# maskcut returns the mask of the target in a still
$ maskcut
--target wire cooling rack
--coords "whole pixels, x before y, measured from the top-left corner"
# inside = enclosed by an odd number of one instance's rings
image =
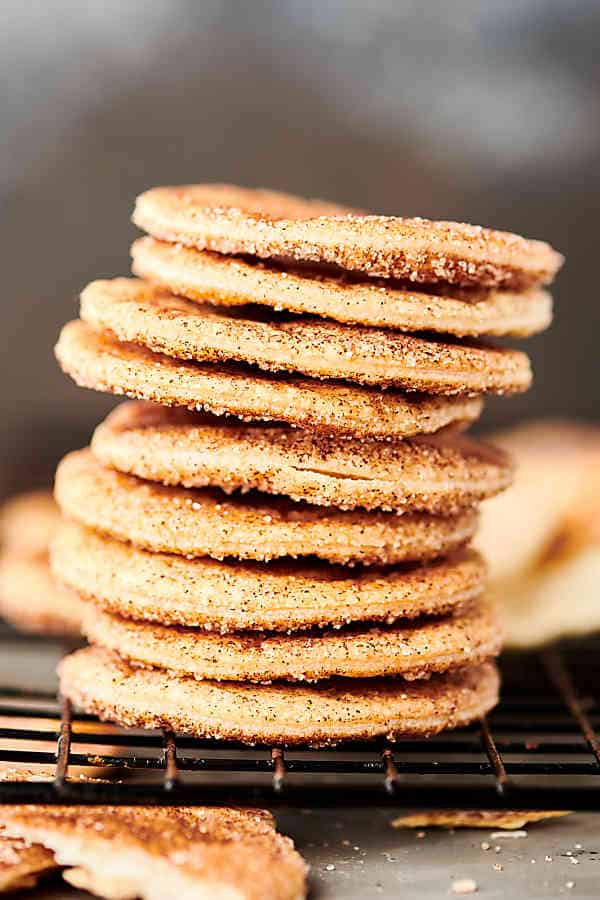
[[[324,750],[264,746],[246,747],[238,743],[195,739],[166,732],[120,729],[73,710],[69,702],[49,692],[0,688],[0,768],[19,767],[40,772],[35,781],[0,781],[0,802],[136,804],[232,804],[310,806],[373,805],[389,804],[416,807],[600,810],[600,707],[599,702],[600,638],[547,650],[539,654],[509,654],[502,660],[503,688],[501,704],[488,716],[471,727],[424,740],[360,742]],[[16,637],[4,631],[0,635],[0,654]]]

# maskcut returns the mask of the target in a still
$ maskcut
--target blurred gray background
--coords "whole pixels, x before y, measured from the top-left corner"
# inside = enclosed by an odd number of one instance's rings
[[[58,456],[82,442],[115,399],[76,389],[58,370],[50,351],[62,321],[75,316],[77,291],[91,278],[128,273],[128,248],[136,230],[128,223],[134,195],[153,184],[219,180],[276,187],[354,204],[385,213],[465,219],[548,239],[569,257],[556,289],[557,317],[553,330],[527,343],[538,377],[529,396],[490,403],[485,424],[504,424],[522,417],[559,413],[597,420],[597,340],[600,306],[594,272],[598,256],[600,112],[600,3],[589,0],[454,0],[440,3],[417,0],[234,2],[230,0],[107,0],[83,3],[79,0],[0,0],[0,105],[2,223],[2,429],[0,494],[49,479]]]

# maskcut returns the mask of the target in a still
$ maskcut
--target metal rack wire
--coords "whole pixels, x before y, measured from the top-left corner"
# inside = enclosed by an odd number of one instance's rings
[[[427,740],[355,743],[324,750],[277,747],[245,747],[238,743],[196,739],[165,732],[130,730],[105,725],[93,717],[74,712],[68,702],[49,693],[0,688],[0,767],[44,768],[40,781],[0,781],[0,802],[147,804],[248,804],[308,806],[390,804],[415,807],[600,809],[600,708],[599,701],[600,639],[549,650],[541,654],[507,655],[502,663],[504,682],[502,702],[492,714],[475,725]]]

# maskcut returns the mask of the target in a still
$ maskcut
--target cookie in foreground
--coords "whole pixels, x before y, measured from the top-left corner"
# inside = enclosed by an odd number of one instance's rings
[[[490,662],[419,681],[408,682],[400,678],[334,679],[309,686],[280,683],[268,685],[234,682],[199,681],[162,670],[135,667],[106,650],[91,646],[64,658],[59,665],[61,691],[81,710],[125,726],[149,728],[167,728],[177,733],[220,739],[238,740],[249,744],[268,743],[327,745],[341,741],[386,736],[390,739],[433,735],[445,729],[466,725],[490,710],[498,701],[499,678],[496,666]]]
[[[145,900],[180,900],[185,897],[234,897],[249,900],[301,900],[305,897],[307,867],[290,839],[277,833],[272,815],[265,811],[219,807],[44,806],[30,805],[0,805],[0,827],[4,833],[32,845],[48,864],[56,857],[56,864],[67,867],[62,875],[72,886],[109,898],[141,897]]]

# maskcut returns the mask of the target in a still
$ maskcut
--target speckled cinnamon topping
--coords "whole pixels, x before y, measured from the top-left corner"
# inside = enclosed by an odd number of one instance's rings
[[[96,461],[88,449],[67,455],[58,467],[55,486],[56,498],[64,514],[89,527],[149,550],[218,558],[233,557],[265,561],[276,557],[313,555],[338,563],[360,562],[387,564],[434,557],[464,544],[472,536],[477,514],[469,510],[455,516],[437,517],[422,513],[399,515],[387,512],[342,511],[257,495],[240,499],[228,498],[218,490],[173,488],[146,481],[108,469]]]
[[[359,739],[385,735],[392,739],[411,736],[426,736],[473,721],[496,704],[498,696],[498,673],[493,663],[486,663],[419,681],[408,682],[400,678],[334,679],[308,686],[295,684],[254,685],[249,683],[204,681],[181,677],[159,670],[134,667],[101,648],[87,648],[63,659],[59,667],[61,691],[81,709],[126,726],[154,728],[165,727],[178,733],[256,743],[268,742],[324,745],[347,739]]]
[[[148,282],[131,279],[92,282],[83,292],[81,298],[81,318],[97,331],[107,331],[122,341],[140,344],[153,351],[178,359],[220,363],[237,362],[256,365],[265,370],[297,372],[317,378],[342,379],[363,384],[450,395],[479,392],[509,393],[526,390],[531,382],[530,362],[524,353],[474,343],[443,341],[409,335],[393,330],[351,325],[310,317],[288,317],[269,321],[250,309],[227,310],[187,300]]]
[[[357,214],[347,208],[317,201],[309,201],[276,192],[241,188],[230,185],[206,184],[152,189],[138,197],[133,217],[134,223],[158,239],[228,254],[244,253],[260,257],[288,256],[292,259],[334,263],[349,270],[358,270],[372,276],[403,278],[416,282],[445,282],[518,288],[551,281],[562,263],[562,257],[546,243],[524,239],[517,235],[461,223]]]
[[[458,611],[483,592],[486,568],[482,558],[472,550],[463,550],[425,565],[414,564],[388,568],[351,569],[319,562],[222,562],[208,558],[190,559],[175,555],[145,551],[84,528],[74,522],[64,522],[52,547],[52,566],[56,577],[103,609],[124,617],[166,624],[194,626],[225,633],[237,630],[287,631],[322,626],[338,626],[357,621],[392,622],[432,614],[440,615]]]
[[[470,421],[480,415],[481,401],[477,398],[454,398],[412,395],[338,382],[262,373],[249,367],[181,361],[151,352],[144,347],[123,343],[108,335],[96,332],[85,323],[76,320],[63,328],[56,349],[58,359],[63,369],[81,386],[173,406],[207,411],[217,415],[230,413],[243,420],[278,421],[328,434],[339,434],[363,438],[388,439],[435,431],[449,423]]]
[[[306,892],[306,866],[290,839],[277,834],[272,816],[267,811],[201,807],[146,807],[5,805],[0,808],[0,825],[16,838],[35,843],[39,852],[69,867],[63,875],[71,884],[108,898],[140,897],[144,900],[178,900],[195,897],[243,898],[247,900],[302,900]],[[53,850],[52,854],[42,848],[40,844]]]
[[[193,301],[226,307],[257,304],[280,310],[311,314],[347,323],[400,329],[405,332],[430,331],[461,336],[507,335],[523,337],[545,330],[552,320],[552,299],[546,290],[535,287],[522,291],[439,286],[426,292],[389,280],[364,279],[358,282],[340,274],[327,273],[275,268],[259,261],[227,256],[143,237],[132,245],[133,272]]]
[[[96,431],[91,444],[95,456],[104,464],[145,479],[188,487],[218,486],[227,492],[253,489],[341,509],[357,508],[424,511],[450,515],[502,490],[512,481],[512,467],[506,454],[462,435],[448,433],[393,442],[368,442],[330,438],[284,427],[247,426],[230,419],[225,421],[179,409],[167,409],[154,404],[130,403],[120,405]]]
[[[90,642],[103,647],[134,663],[166,669],[183,676],[228,681],[270,682],[276,680],[313,682],[335,676],[347,678],[364,678],[399,675],[408,680],[425,678],[436,672],[442,672],[480,663],[500,653],[501,639],[500,621],[485,602],[478,601],[463,612],[454,616],[401,625],[377,627],[361,624],[351,628],[306,634],[238,633],[229,635],[211,634],[199,629],[178,628],[128,620],[87,604],[84,616],[84,633]]]

